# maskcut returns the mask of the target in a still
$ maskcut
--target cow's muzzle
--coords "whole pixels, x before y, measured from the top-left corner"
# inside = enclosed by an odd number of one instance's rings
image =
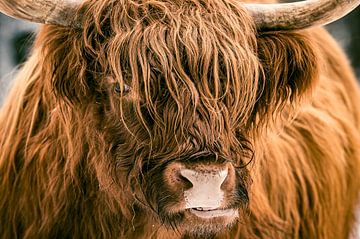
[[[236,184],[236,180],[235,169],[231,163],[200,163],[194,164],[178,162],[173,162],[164,170],[165,181],[168,185],[181,199],[181,206],[183,210],[187,210],[194,215],[200,218],[209,219],[219,217],[237,217],[238,213],[236,209],[228,208],[229,204],[229,195],[232,195],[235,190]]]

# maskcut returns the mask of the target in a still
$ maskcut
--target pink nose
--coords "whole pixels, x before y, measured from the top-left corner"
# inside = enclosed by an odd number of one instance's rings
[[[177,190],[183,197],[185,204],[185,208],[191,208],[214,209],[221,207],[226,197],[225,195],[227,191],[232,191],[235,186],[235,172],[234,168],[230,163],[226,164],[210,164],[188,165],[180,163],[174,163],[169,165],[165,172],[165,177],[169,183],[171,188]]]

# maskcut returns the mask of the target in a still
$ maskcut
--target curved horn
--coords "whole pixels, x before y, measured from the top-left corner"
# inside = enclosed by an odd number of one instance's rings
[[[291,3],[269,4],[243,4],[253,17],[256,25],[259,30],[288,30],[301,29],[313,26],[319,26],[328,24],[343,17],[354,9],[360,4],[360,0],[310,0]]]
[[[75,14],[77,9],[82,2],[81,0],[0,0],[0,12],[12,17],[39,23],[60,25],[63,26],[78,26],[78,24],[74,22],[76,14]]]
[[[360,0],[310,0],[300,2],[276,4],[245,4],[246,8],[253,17],[257,27],[260,30],[285,30],[300,29],[314,26],[325,25],[334,21],[342,17],[354,9],[360,4]],[[74,26],[79,27],[78,23],[74,22],[77,9],[82,2],[81,0],[0,0],[0,12],[13,17],[39,23],[52,24],[66,26]]]

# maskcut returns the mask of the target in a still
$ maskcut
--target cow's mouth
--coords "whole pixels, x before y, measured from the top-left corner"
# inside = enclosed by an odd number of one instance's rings
[[[181,227],[179,227],[185,234],[190,235],[196,238],[211,238],[216,235],[220,235],[222,232],[230,230],[235,224],[238,220],[240,212],[238,208],[215,208],[198,207],[194,208],[190,208],[186,209],[183,213],[182,223],[177,224]]]
[[[219,217],[234,218],[238,217],[238,210],[232,209],[227,209],[211,208],[207,208],[200,207],[196,208],[190,208],[189,211],[196,216],[203,219],[210,219]]]

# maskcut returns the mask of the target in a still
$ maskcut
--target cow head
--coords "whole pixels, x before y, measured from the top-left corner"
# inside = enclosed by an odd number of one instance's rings
[[[218,0],[210,1],[194,0],[130,1],[88,1],[72,16],[77,4],[57,4],[53,11],[44,18],[32,13],[21,18],[67,26],[45,26],[38,36],[35,54],[42,56],[39,66],[53,102],[58,102],[59,118],[68,125],[69,135],[73,135],[72,144],[84,144],[79,159],[86,164],[99,188],[108,205],[121,204],[121,213],[130,220],[138,214],[151,218],[166,226],[190,234],[213,234],[232,225],[246,215],[251,193],[251,162],[256,161],[256,140],[262,136],[263,126],[272,122],[274,116],[288,114],[288,110],[311,86],[317,77],[317,54],[306,34],[283,31],[268,31],[272,29],[304,28],[319,22],[323,24],[323,18],[314,17],[311,22],[300,14],[294,14],[285,20],[281,16],[295,6],[275,5],[276,11],[263,5],[243,5],[232,1]],[[13,3],[6,1],[0,4],[6,11]],[[304,10],[303,5],[294,7]],[[9,15],[17,15],[8,10]]]

